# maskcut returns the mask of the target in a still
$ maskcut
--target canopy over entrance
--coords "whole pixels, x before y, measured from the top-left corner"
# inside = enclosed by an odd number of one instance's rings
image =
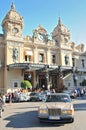
[[[30,63],[13,63],[15,64],[11,64],[7,65],[7,69],[9,70],[11,68],[26,69],[37,70],[39,71],[44,70],[48,69],[46,70],[51,71],[52,71],[59,68],[57,67],[59,66],[50,65],[46,64],[42,64]]]

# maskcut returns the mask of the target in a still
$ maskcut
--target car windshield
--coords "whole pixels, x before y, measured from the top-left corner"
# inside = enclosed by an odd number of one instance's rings
[[[30,96],[33,96],[37,94],[38,93],[33,93],[35,92],[31,93],[30,92]]]
[[[46,102],[71,102],[71,99],[66,95],[48,95],[46,99]]]

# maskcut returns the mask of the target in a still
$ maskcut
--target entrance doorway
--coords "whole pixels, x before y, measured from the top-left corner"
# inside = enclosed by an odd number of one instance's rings
[[[32,85],[33,87],[33,73],[31,72],[25,72],[24,75],[24,80],[26,80],[30,81],[30,82]]]
[[[42,87],[45,91],[47,88],[47,80],[45,74],[46,73],[43,73],[39,74],[39,85],[41,89]]]

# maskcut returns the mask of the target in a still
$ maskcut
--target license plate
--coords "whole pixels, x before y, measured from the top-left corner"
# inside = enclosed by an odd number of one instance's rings
[[[49,116],[49,119],[60,120],[60,117],[58,116]]]

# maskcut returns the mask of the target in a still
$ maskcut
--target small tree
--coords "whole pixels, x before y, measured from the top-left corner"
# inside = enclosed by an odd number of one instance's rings
[[[30,81],[26,80],[23,80],[21,83],[21,88],[24,89],[32,89],[32,85],[31,85]]]

